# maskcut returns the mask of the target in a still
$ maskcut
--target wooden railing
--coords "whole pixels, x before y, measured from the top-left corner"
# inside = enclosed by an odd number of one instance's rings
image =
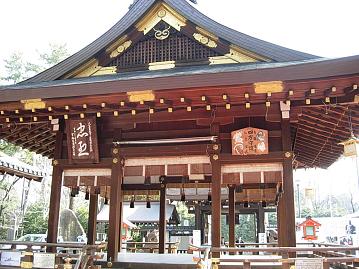
[[[144,252],[153,253],[158,252],[159,248],[159,243],[157,242],[127,242],[126,245],[126,250],[129,252],[137,253],[138,252]],[[177,253],[177,251],[179,243],[177,242],[166,242],[165,244],[167,252],[173,254]]]
[[[93,265],[93,263],[95,260],[103,258],[103,252],[106,248],[108,244],[104,243],[94,245],[90,245],[67,243],[49,243],[31,242],[9,241],[0,241],[0,254],[5,251],[18,252],[24,252],[28,255],[24,257],[25,262],[32,265],[32,258],[33,254],[37,252],[46,253],[55,253],[55,265],[62,265],[66,268],[72,268],[72,264],[75,262],[73,269],[83,269]]]
[[[351,255],[359,250],[359,247],[338,246],[304,247],[249,247],[247,246],[263,245],[267,244],[238,244],[246,248],[223,248],[199,247],[191,246],[190,248],[203,254],[203,258],[198,263],[198,268],[207,268],[206,265],[213,253],[239,254],[244,252],[248,255],[238,255],[234,256],[226,255],[221,255],[221,258],[211,258],[210,263],[212,269],[218,269],[221,264],[234,263],[242,266],[243,269],[250,269],[254,264],[263,266],[268,265],[268,268],[277,268],[288,269],[297,262],[303,261],[307,262],[314,261],[322,263],[324,269],[332,268],[331,266],[336,265],[341,267],[339,268],[359,268],[359,256]],[[253,255],[261,252],[262,255]]]

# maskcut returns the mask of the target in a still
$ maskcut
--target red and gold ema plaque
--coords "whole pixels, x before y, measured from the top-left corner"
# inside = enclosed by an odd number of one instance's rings
[[[231,133],[232,145],[232,155],[253,155],[268,154],[268,131],[266,130],[255,128],[250,127],[238,130]]]
[[[96,119],[93,117],[89,118],[76,120],[70,120],[66,121],[67,125],[67,135],[68,155],[70,163],[95,163],[99,162],[98,144],[97,137]]]

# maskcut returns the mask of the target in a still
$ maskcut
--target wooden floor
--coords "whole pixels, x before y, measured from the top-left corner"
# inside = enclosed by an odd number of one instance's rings
[[[119,262],[114,263],[112,268],[131,269],[175,269],[195,269],[196,265],[192,258],[195,257],[191,254],[162,254],[140,253],[119,253],[118,258]],[[281,263],[268,263],[262,264],[257,264],[253,264],[251,268],[255,269],[259,268],[263,269],[266,268],[270,269],[281,268]],[[223,263],[220,268],[232,269],[233,268],[242,268],[242,264],[234,263]],[[237,257],[239,258],[254,257],[251,255],[222,255],[221,258],[230,258],[232,259]],[[100,263],[102,266],[102,268],[106,268],[106,257]],[[267,256],[269,255],[262,256],[260,255],[255,257],[258,258],[279,257],[277,256]]]

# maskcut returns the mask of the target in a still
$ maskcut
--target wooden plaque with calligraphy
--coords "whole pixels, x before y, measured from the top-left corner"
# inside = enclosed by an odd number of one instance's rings
[[[238,130],[231,133],[232,143],[232,155],[255,155],[268,154],[268,131],[266,130],[249,127],[242,129]]]
[[[99,161],[98,143],[96,121],[97,120],[93,117],[90,118],[74,120],[66,120],[67,135],[68,157],[70,163],[98,163]]]

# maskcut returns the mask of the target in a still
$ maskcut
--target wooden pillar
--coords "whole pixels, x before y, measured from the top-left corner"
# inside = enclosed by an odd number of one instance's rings
[[[211,235],[212,247],[221,247],[221,179],[221,166],[219,158],[220,148],[220,144],[218,140],[217,143],[210,145],[213,148],[209,149],[210,154],[210,158],[212,170],[212,182],[211,186],[212,202],[212,214],[211,225],[212,223],[211,231]],[[215,123],[212,127],[211,133],[214,135],[219,135],[219,125]],[[213,252],[212,255],[213,258],[219,258],[221,253],[217,252]]]
[[[259,203],[256,216],[257,220],[257,240],[259,243],[259,233],[265,233],[265,222],[264,224],[265,215],[264,208]]]
[[[201,210],[200,206],[201,207],[200,203],[196,203],[198,204],[195,204],[194,209],[195,207],[195,230],[201,230],[202,228],[202,223]]]
[[[87,233],[88,244],[91,245],[95,244],[96,238],[97,215],[98,211],[98,195],[96,194],[91,194],[90,197],[89,211],[88,226],[88,235]]]
[[[293,158],[291,140],[290,123],[289,119],[282,119],[282,146],[284,154],[283,169],[283,192],[281,197],[279,200],[278,210],[279,230],[278,237],[279,235],[279,246],[286,247],[295,247],[296,245],[295,215],[294,198],[293,176],[292,163],[292,156]]]
[[[229,193],[229,198],[228,196],[229,202],[229,247],[235,247],[235,187],[232,185],[230,185],[228,189]]]
[[[165,243],[166,237],[166,188],[165,184],[161,184],[160,197],[160,210],[159,229],[159,252],[160,254],[164,254],[165,252],[165,247],[166,241]]]
[[[120,208],[120,221],[121,219],[120,223],[121,221],[120,229],[120,233],[121,239],[119,241],[119,246],[118,244],[119,252],[123,251],[122,250],[122,236],[123,220],[123,196],[121,197]]]
[[[61,198],[62,180],[62,176],[63,172],[62,167],[58,166],[57,159],[61,159],[62,152],[63,132],[59,130],[56,135],[56,140],[54,156],[53,165],[52,179],[49,209],[48,226],[47,243],[57,243],[58,231],[59,222],[60,206]],[[49,248],[47,252],[56,252],[56,248]]]
[[[108,243],[108,251],[107,256],[108,260],[114,261],[118,261],[118,253],[120,250],[119,246],[121,238],[121,228],[122,224],[121,215],[122,190],[123,172],[124,159],[119,156],[119,148],[112,148],[113,156],[113,160],[111,176],[110,206],[109,215]]]

